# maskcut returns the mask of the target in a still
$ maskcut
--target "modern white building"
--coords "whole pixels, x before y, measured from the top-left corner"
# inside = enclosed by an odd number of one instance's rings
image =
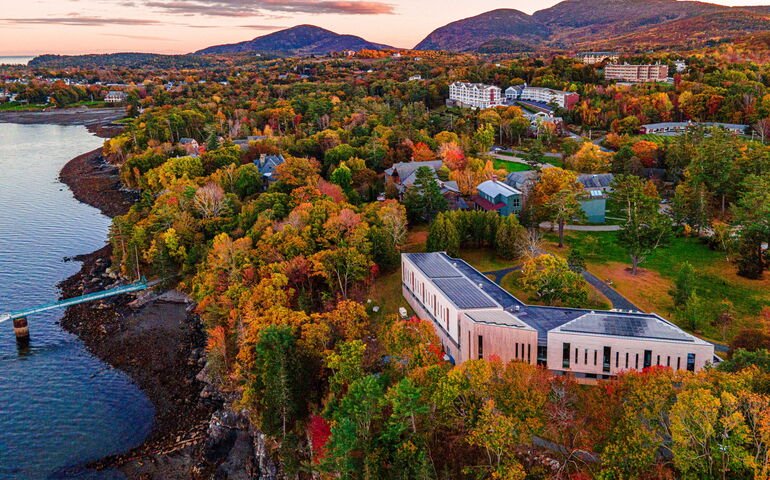
[[[477,83],[454,82],[449,87],[449,102],[459,106],[483,109],[499,106],[504,104],[504,100],[502,96],[502,92],[500,88],[496,86]]]
[[[585,379],[609,378],[621,372],[659,366],[680,370],[697,371],[716,361],[713,345],[689,334],[657,315],[637,312],[595,311],[581,309],[534,306],[525,304],[462,260],[451,258],[443,252],[402,254],[402,293],[419,318],[431,321],[446,353],[456,365],[471,359],[498,357],[504,362],[515,360],[545,366],[555,374],[566,374]]]

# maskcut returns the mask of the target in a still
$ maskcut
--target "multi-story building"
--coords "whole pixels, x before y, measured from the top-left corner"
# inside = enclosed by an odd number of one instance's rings
[[[403,295],[419,317],[431,321],[446,353],[456,365],[471,359],[498,357],[504,362],[515,360],[544,366],[554,373],[572,375],[578,378],[609,378],[621,372],[659,366],[680,370],[697,371],[720,360],[714,356],[714,345],[689,334],[657,315],[637,312],[600,311],[527,305],[462,260],[449,257],[445,252],[402,254],[402,287]]]
[[[121,103],[127,101],[127,94],[122,91],[111,91],[106,94],[104,101],[108,103]]]
[[[474,83],[454,82],[449,87],[449,103],[459,106],[483,109],[490,108],[503,105],[502,90],[497,86]]]
[[[617,62],[620,56],[619,52],[581,52],[576,54],[576,58],[580,60],[582,63],[591,65],[599,63],[603,61],[607,60],[611,62]]]
[[[665,82],[668,77],[668,66],[659,64],[649,65],[633,65],[627,64],[614,64],[606,65],[604,69],[604,75],[606,79],[617,80],[631,82],[657,82],[655,81]]]
[[[685,133],[692,128],[700,127],[709,128],[716,127],[723,128],[737,135],[741,135],[745,133],[750,125],[742,124],[733,124],[714,122],[661,122],[663,123],[645,124],[640,126],[640,133],[645,134],[653,134],[671,136],[677,136]]]
[[[520,91],[518,98],[520,100],[536,102],[546,104],[555,104],[562,108],[569,110],[579,101],[579,94],[573,92],[561,91],[543,87],[537,87],[525,86]],[[509,93],[512,95],[518,90],[514,87],[510,87],[506,91],[506,98],[509,98]]]

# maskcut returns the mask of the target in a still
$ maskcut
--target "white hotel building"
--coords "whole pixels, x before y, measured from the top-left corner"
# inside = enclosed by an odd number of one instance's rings
[[[600,311],[526,305],[462,260],[451,258],[442,252],[402,254],[402,287],[403,295],[419,317],[431,321],[445,351],[456,365],[470,359],[485,358],[495,355],[505,362],[515,360],[544,366],[556,374],[567,374],[586,379],[609,378],[621,372],[655,366],[669,367],[675,370],[697,371],[719,360],[714,354],[714,345],[689,334],[657,315],[634,312]]]
[[[449,101],[455,105],[465,107],[484,109],[503,105],[505,100],[502,95],[502,90],[497,86],[474,83],[454,82],[449,87]]]

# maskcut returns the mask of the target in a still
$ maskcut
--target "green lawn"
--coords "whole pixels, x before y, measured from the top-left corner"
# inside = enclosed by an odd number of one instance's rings
[[[492,161],[495,169],[502,169],[508,172],[512,172],[525,171],[531,170],[531,167],[528,165],[516,162],[501,160],[502,159],[493,158]]]
[[[8,103],[0,104],[0,111],[30,111],[41,110],[51,105],[39,105],[19,104],[15,102],[10,102]]]
[[[636,141],[642,140],[649,141],[659,144],[663,144],[666,139],[671,139],[670,135],[669,137],[665,136],[656,134],[646,134],[635,137]]]
[[[567,232],[565,242],[567,249],[556,248],[556,236],[550,233],[546,235],[546,249],[554,253],[566,256],[569,248],[578,247],[585,251],[589,270],[603,280],[611,280],[614,288],[644,310],[657,313],[677,322],[676,311],[669,292],[673,287],[679,265],[686,261],[693,265],[696,273],[695,283],[697,294],[713,303],[715,308],[721,300],[728,299],[734,304],[737,316],[734,327],[727,334],[727,341],[742,326],[754,325],[763,305],[770,305],[770,276],[766,275],[763,280],[749,280],[737,276],[735,266],[727,262],[723,253],[714,251],[694,238],[674,238],[670,244],[655,251],[640,265],[641,271],[636,277],[630,274],[630,261],[626,252],[617,242],[615,232]],[[709,338],[721,341],[721,334],[710,323],[711,318],[706,320],[701,328],[702,334]],[[598,240],[593,252],[587,252],[586,240],[591,235]]]

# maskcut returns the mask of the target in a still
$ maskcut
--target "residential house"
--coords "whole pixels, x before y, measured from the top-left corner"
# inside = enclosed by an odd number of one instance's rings
[[[418,316],[431,323],[450,361],[457,365],[469,360],[496,357],[504,362],[517,361],[543,366],[556,375],[569,375],[586,382],[610,378],[623,372],[657,366],[678,370],[699,371],[718,361],[712,344],[687,333],[658,315],[638,312],[602,311],[528,305],[506,291],[486,276],[462,260],[453,258],[442,252],[402,254],[402,294]]]
[[[179,143],[185,150],[188,156],[197,157],[201,151],[201,147],[195,139],[191,138],[180,138]]]
[[[459,189],[456,181],[443,181],[438,178],[437,173],[443,166],[443,162],[439,159],[434,161],[414,162],[408,162],[396,163],[390,168],[385,170],[385,175],[386,181],[394,185],[398,189],[400,199],[407,189],[415,183],[417,171],[420,167],[427,167],[431,169],[439,185],[441,194],[447,199],[450,210],[461,209],[466,209],[467,205],[461,197]]]
[[[483,182],[477,186],[477,195],[473,196],[471,200],[475,204],[476,209],[488,211],[497,211],[501,216],[506,216],[520,212],[522,205],[522,192],[497,179],[496,176],[489,180]]]
[[[125,92],[113,90],[108,92],[103,100],[108,103],[122,103],[126,101],[128,96]]]
[[[271,184],[277,181],[277,174],[276,169],[279,165],[283,164],[285,160],[282,154],[272,155],[261,154],[259,158],[253,161],[257,167],[263,178],[263,188],[267,188]]]

